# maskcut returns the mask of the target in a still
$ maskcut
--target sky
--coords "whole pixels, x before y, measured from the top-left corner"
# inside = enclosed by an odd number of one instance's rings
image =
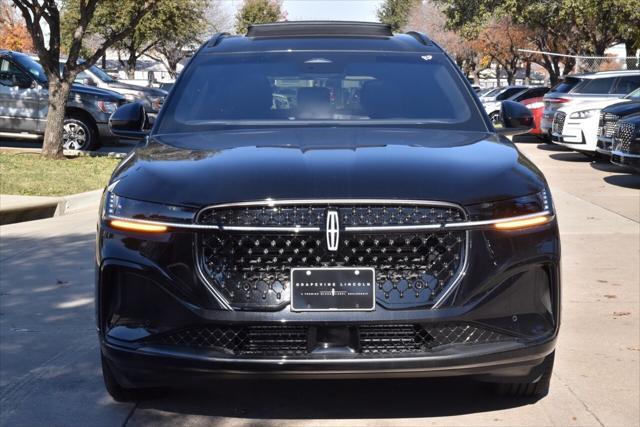
[[[383,0],[283,0],[283,8],[287,13],[287,20],[336,20],[377,21],[376,12]],[[223,0],[226,4],[227,9],[234,15],[236,11],[242,4],[242,0]]]

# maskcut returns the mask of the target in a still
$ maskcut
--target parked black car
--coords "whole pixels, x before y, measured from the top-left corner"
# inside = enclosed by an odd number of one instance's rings
[[[640,174],[640,112],[618,120],[615,127],[612,145],[611,162],[618,165],[627,167]]]
[[[548,390],[560,317],[560,242],[551,195],[543,175],[504,135],[528,132],[533,121],[528,108],[510,101],[502,105],[504,129],[495,130],[463,74],[437,44],[418,32],[394,35],[387,25],[365,23],[289,22],[251,26],[246,36],[216,35],[201,47],[178,78],[150,132],[144,132],[145,112],[140,103],[123,106],[110,118],[113,131],[127,137],[147,138],[117,168],[104,194],[97,240],[96,299],[97,318],[106,388],[117,399],[132,399],[142,388],[222,377],[356,378],[374,376],[409,377],[467,375],[498,384],[497,390],[510,395],[544,395]]]
[[[27,54],[0,49],[0,136],[25,139],[40,139],[44,133],[48,108],[48,83],[44,70],[34,57]],[[65,109],[63,143],[64,149],[88,150],[95,149],[105,141],[117,139],[111,132],[108,126],[108,118],[118,107],[126,102],[124,97],[114,92],[77,84],[73,84]]]
[[[609,106],[602,110],[599,117],[598,136],[596,151],[601,154],[611,156],[613,137],[618,120],[634,114],[640,113],[640,87],[625,97],[623,101]]]

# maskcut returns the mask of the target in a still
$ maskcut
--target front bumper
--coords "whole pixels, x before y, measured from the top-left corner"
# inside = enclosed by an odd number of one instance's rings
[[[202,284],[193,269],[193,233],[181,232],[155,236],[137,236],[115,231],[102,225],[98,235],[98,260],[96,293],[98,328],[103,352],[121,382],[130,387],[172,384],[181,379],[189,381],[210,376],[252,377],[257,376],[326,378],[337,377],[431,376],[470,375],[488,378],[525,379],[537,375],[536,368],[554,348],[560,321],[560,291],[559,243],[556,221],[534,229],[504,234],[496,231],[470,231],[469,264],[460,285],[442,308],[386,309],[380,306],[371,312],[293,312],[287,307],[274,311],[224,311]],[[201,341],[161,340],[162,336],[204,325],[225,328],[296,326],[308,328],[307,349],[298,354],[243,354],[228,345],[203,345]],[[370,325],[424,327],[444,324],[471,325],[491,334],[498,334],[501,339],[476,339],[477,334],[412,351],[398,352],[365,353],[363,344],[358,338],[362,328]],[[317,339],[320,334],[330,338]]]
[[[611,163],[628,168],[636,172],[636,173],[640,173],[640,155],[634,154],[618,151],[613,151],[611,154]]]
[[[612,146],[613,142],[612,138],[605,137],[603,136],[599,136],[598,139],[596,147],[596,152],[603,155],[610,156],[612,151]]]
[[[554,143],[564,146],[577,151],[594,152],[597,146],[597,120],[589,119],[584,119],[580,120],[567,118],[561,132],[562,133],[552,132],[551,136]]]
[[[403,357],[372,359],[342,358],[292,359],[236,359],[222,356],[213,352],[155,347],[133,349],[102,340],[101,351],[114,370],[119,382],[129,387],[146,387],[203,382],[211,378],[305,378],[309,379],[356,378],[472,376],[489,381],[523,382],[536,380],[539,376],[538,368],[555,347],[556,338],[555,337],[529,344],[519,343],[506,343],[445,349],[437,354],[420,357]]]

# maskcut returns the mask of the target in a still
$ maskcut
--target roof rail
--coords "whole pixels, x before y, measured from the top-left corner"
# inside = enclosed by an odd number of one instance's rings
[[[429,39],[427,35],[421,32],[413,31],[409,31],[405,33],[412,37],[424,45],[428,45],[433,44],[431,40]]]
[[[208,47],[214,47],[226,36],[231,35],[227,32],[218,32],[213,35],[209,40],[206,45]]]
[[[289,21],[287,22],[281,22],[265,24],[253,24],[248,27],[247,37],[278,37],[331,36],[342,37],[340,36],[353,37],[389,37],[393,36],[390,26],[385,24],[368,22],[348,21]]]

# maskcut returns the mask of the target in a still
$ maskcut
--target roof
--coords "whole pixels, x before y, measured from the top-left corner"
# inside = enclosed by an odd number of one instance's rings
[[[569,75],[565,77],[572,77],[584,79],[593,79],[609,77],[615,77],[629,75],[640,75],[640,70],[618,70],[616,71],[607,71],[588,73]]]
[[[352,50],[363,51],[420,52],[429,52],[436,53],[442,51],[439,47],[430,41],[426,35],[415,32],[409,32],[405,34],[393,34],[390,27],[385,24],[366,22],[336,21],[291,21],[267,24],[251,25],[246,36],[230,35],[226,33],[219,33],[213,36],[205,45],[205,51],[220,53],[237,53],[273,51],[330,50],[347,51]]]

